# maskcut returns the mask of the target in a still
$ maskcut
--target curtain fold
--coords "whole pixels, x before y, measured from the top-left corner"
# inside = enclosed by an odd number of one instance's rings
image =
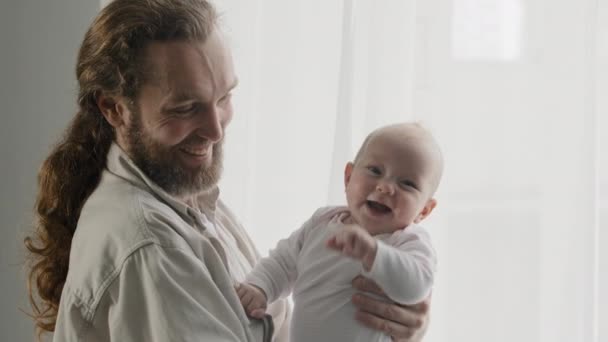
[[[235,50],[235,60],[241,83],[235,97],[236,114],[227,136],[226,173],[221,185],[226,199],[241,218],[264,253],[301,224],[319,206],[344,202],[342,172],[367,133],[380,125],[401,120],[418,120],[429,127],[442,145],[446,161],[445,175],[437,195],[438,207],[425,224],[433,238],[439,257],[439,271],[433,299],[432,324],[426,341],[463,341],[598,342],[608,340],[608,278],[608,242],[605,223],[608,216],[608,172],[606,115],[608,16],[606,3],[595,0],[568,1],[564,0],[407,0],[367,1],[225,0],[216,2],[223,12],[226,31]]]

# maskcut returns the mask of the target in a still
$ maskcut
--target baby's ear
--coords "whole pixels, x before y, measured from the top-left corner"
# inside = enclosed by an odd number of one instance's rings
[[[414,223],[419,223],[427,217],[428,217],[433,210],[436,206],[437,205],[437,201],[433,198],[432,198],[427,201],[427,202],[421,211],[416,218],[415,217]]]
[[[352,162],[348,162],[345,167],[344,176],[344,183],[345,187],[347,186],[350,180],[354,165]]]

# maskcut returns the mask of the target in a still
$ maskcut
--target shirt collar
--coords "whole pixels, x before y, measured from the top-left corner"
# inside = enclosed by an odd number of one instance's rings
[[[189,206],[184,202],[173,197],[151,180],[140,170],[126,153],[113,141],[107,156],[107,169],[112,173],[127,180],[136,186],[150,192],[173,208],[181,217],[187,217],[189,222],[192,218],[192,210],[199,210],[207,216],[209,220],[215,221],[215,212],[220,191],[217,185],[194,196],[194,201],[196,208]]]

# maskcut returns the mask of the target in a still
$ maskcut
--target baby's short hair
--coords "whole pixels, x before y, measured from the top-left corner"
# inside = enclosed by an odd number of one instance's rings
[[[398,128],[405,128],[410,127],[422,130],[427,134],[432,137],[428,129],[419,121],[413,121],[411,122],[405,122],[392,124],[383,126],[376,129],[367,135],[364,141],[360,147],[357,153],[353,162],[355,165],[359,161],[365,149],[369,144],[370,140],[374,137],[388,130]]]
[[[391,132],[401,131],[400,134],[403,134],[404,139],[424,142],[429,146],[429,150],[434,156],[436,163],[436,168],[432,186],[432,194],[436,191],[443,172],[443,156],[438,144],[428,128],[418,120],[414,122],[405,122],[392,124],[380,127],[371,132],[365,139],[358,151],[353,162],[355,165],[359,162],[373,138],[379,135]]]

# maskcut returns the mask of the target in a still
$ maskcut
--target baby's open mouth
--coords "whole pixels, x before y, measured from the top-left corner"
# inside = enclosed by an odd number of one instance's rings
[[[366,203],[369,208],[377,212],[382,213],[387,213],[391,212],[391,209],[387,206],[378,202],[369,200],[367,200]]]

